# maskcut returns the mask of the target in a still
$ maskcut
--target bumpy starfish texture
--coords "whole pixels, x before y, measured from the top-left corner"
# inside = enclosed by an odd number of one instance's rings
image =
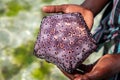
[[[51,15],[44,17],[41,24],[40,31],[38,35],[34,50],[34,54],[38,57],[56,65],[60,68],[68,72],[68,73],[72,73],[76,68],[78,66],[96,49],[96,43],[94,39],[93,39],[91,34],[81,14],[79,13],[69,13],[65,14],[59,14]]]

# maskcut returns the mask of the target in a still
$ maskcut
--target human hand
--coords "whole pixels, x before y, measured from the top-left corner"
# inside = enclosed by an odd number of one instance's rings
[[[76,71],[72,74],[70,74],[60,69],[64,74],[65,75],[71,80],[106,80],[110,77],[119,72],[120,72],[120,63],[119,65],[120,59],[120,54],[114,54],[112,55],[108,54],[104,56],[99,59],[95,64],[86,66],[87,65],[82,65],[78,68],[84,71],[84,73],[82,73],[82,74]]]
[[[74,77],[75,78],[71,80],[104,80],[102,79],[106,80],[110,77],[114,75],[119,72],[120,72],[120,63],[119,65],[120,59],[120,54],[114,54],[112,55],[108,54],[100,58],[96,64],[95,65],[90,72],[86,73],[83,75],[79,74],[75,74]]]
[[[87,9],[82,6],[73,4],[66,4],[62,5],[58,5],[46,6],[42,8],[43,12],[50,13],[60,13],[58,12],[66,13],[70,13],[77,12],[81,13],[84,18],[85,21],[89,29],[91,30],[93,23],[93,14],[91,10]]]
[[[94,62],[94,64],[90,64],[88,65],[82,64],[78,67],[76,68],[78,69],[74,70],[72,74],[70,74],[58,67],[63,73],[63,74],[71,80],[75,80],[73,79],[78,77],[78,73],[80,76],[80,74],[84,75],[82,74],[90,72],[95,64]]]

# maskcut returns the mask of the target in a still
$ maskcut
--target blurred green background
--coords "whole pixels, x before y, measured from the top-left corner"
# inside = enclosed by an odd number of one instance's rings
[[[41,7],[45,6],[46,5],[52,5],[72,3],[79,4],[83,2],[83,0],[41,0],[0,0],[0,80],[68,80],[59,70],[55,65],[49,64],[43,60],[36,58],[33,54],[33,50],[34,44],[36,40],[37,35],[42,17],[46,15],[46,14],[41,11]],[[94,61],[100,57],[102,55],[94,53],[90,58],[86,60],[86,63],[89,63]],[[98,15],[96,18],[94,26],[97,26],[98,23],[101,16],[102,15]]]

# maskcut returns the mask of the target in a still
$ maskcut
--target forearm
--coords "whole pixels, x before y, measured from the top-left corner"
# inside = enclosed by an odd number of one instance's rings
[[[104,8],[106,4],[110,2],[112,0],[86,0],[80,5],[92,11],[94,16],[95,16]]]
[[[104,58],[102,58],[98,61],[96,65],[90,73],[86,74],[87,75],[90,77],[90,80],[99,80],[103,79],[108,78],[119,72],[120,72],[120,54],[114,54],[116,55],[112,54],[114,55],[107,55],[102,57]]]

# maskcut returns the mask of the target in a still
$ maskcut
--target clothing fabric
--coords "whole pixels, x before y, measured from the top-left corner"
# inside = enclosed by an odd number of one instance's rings
[[[105,12],[104,13],[102,19],[101,18],[100,24],[97,29],[93,36],[99,46],[98,45],[98,50],[102,47],[104,47],[103,55],[107,54],[105,53],[114,54],[120,54],[120,0],[111,0],[109,3],[108,7],[107,7]],[[115,75],[110,79],[108,80],[120,80],[120,73]]]

